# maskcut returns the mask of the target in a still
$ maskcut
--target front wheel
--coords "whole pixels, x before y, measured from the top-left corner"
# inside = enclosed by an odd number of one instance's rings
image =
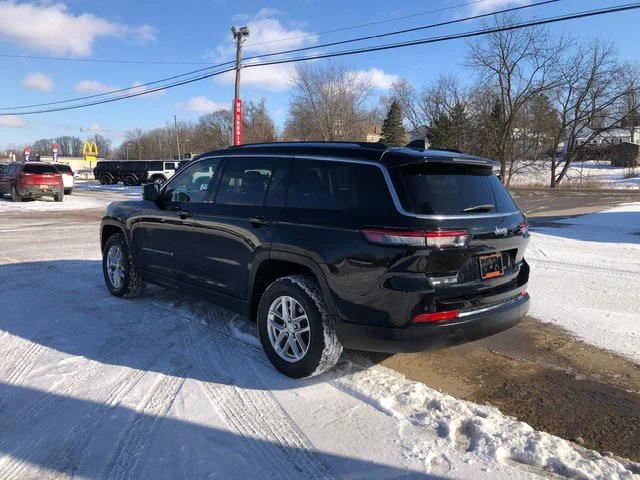
[[[135,266],[131,257],[123,234],[119,233],[111,236],[106,243],[103,252],[103,271],[104,279],[108,289],[112,295],[119,297],[135,297],[141,295],[144,289],[145,284]]]
[[[335,324],[330,315],[318,284],[312,277],[304,275],[295,275],[278,279],[267,288],[260,301],[257,320],[260,339],[264,351],[275,368],[282,373],[293,378],[302,378],[317,375],[330,370],[335,366],[342,352],[342,346],[335,332]]]

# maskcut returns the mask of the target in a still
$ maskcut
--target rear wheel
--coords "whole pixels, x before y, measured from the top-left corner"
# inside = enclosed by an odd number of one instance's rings
[[[151,178],[151,181],[156,184],[161,185],[165,183],[166,182],[166,178],[160,175],[156,175]]]
[[[137,181],[136,177],[135,177],[131,175],[128,175],[124,177],[123,181],[123,185],[128,186],[132,186],[137,185],[138,181]]]
[[[54,201],[57,202],[62,202],[64,199],[64,192],[60,192],[60,193],[54,195]]]
[[[277,370],[291,378],[302,378],[317,375],[328,371],[334,367],[342,352],[342,346],[336,334],[334,321],[330,316],[319,286],[312,277],[304,275],[295,275],[281,278],[272,283],[266,290],[261,299],[258,310],[258,329],[261,342],[267,356]]]
[[[17,202],[21,202],[23,199],[21,195],[18,192],[15,186],[11,186],[11,190],[10,190],[12,201]]]
[[[112,295],[120,297],[135,297],[141,295],[145,287],[145,283],[135,267],[133,260],[128,250],[123,234],[120,233],[110,236],[106,243],[103,252],[103,271],[104,279],[108,289]]]
[[[73,191],[73,190],[71,187],[70,189],[66,189],[64,192],[65,195],[71,195]]]
[[[100,184],[104,185],[108,185],[112,183],[112,178],[108,175],[101,175],[99,178],[99,180]]]

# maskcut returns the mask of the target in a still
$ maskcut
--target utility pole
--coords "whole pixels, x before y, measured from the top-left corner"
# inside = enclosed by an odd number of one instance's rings
[[[178,160],[181,160],[181,154],[180,147],[178,130],[177,119],[176,115],[174,113],[174,122],[176,137],[177,148],[178,154]]]
[[[243,26],[237,29],[234,25],[231,29],[234,39],[236,42],[236,67],[234,104],[233,108],[234,112],[234,145],[238,145],[242,144],[242,104],[240,96],[240,78],[242,54],[242,46],[249,34],[249,30],[247,26]]]

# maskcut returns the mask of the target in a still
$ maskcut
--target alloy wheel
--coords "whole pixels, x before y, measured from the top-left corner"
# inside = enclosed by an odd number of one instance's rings
[[[112,245],[107,254],[107,275],[112,286],[116,289],[120,289],[124,282],[125,271],[124,268],[124,257],[122,249],[119,245]]]
[[[279,356],[286,361],[292,363],[298,362],[305,356],[309,349],[311,333],[309,319],[301,304],[295,298],[288,296],[280,296],[273,301],[268,311],[267,326],[268,335],[271,345]]]

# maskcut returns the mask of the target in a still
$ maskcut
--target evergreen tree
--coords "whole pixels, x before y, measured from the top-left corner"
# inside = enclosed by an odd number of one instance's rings
[[[403,124],[401,107],[398,101],[394,100],[391,105],[382,126],[382,141],[388,145],[397,146],[403,146],[406,142],[406,132]]]

